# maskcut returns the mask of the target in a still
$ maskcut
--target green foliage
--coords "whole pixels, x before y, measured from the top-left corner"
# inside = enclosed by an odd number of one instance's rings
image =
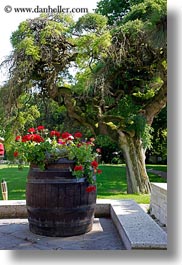
[[[13,47],[16,48],[21,48],[21,44],[25,49],[27,47],[22,43],[26,44],[25,38],[26,39],[27,37],[27,44],[33,48],[33,43],[36,47],[36,45],[45,44],[50,44],[47,40],[51,38],[50,37],[55,39],[60,37],[62,33],[67,34],[70,36],[68,33],[70,33],[72,28],[75,23],[71,16],[70,15],[62,14],[56,14],[52,17],[48,15],[44,14],[43,14],[38,18],[33,19],[35,20],[28,19],[25,21],[21,22],[17,30],[12,33],[11,38],[11,42]],[[40,33],[36,32],[38,24]]]
[[[88,83],[90,79],[91,75],[91,69],[89,68],[85,68],[83,72],[78,72],[76,73],[75,78],[77,81],[73,88],[74,91],[78,94],[82,94],[84,90],[86,90],[88,87]],[[81,62],[81,60],[78,60],[78,62]]]
[[[37,106],[40,113],[40,115],[32,125],[27,127],[26,125],[27,130],[30,127],[36,127],[40,124],[45,125],[43,126],[47,127],[50,131],[52,127],[53,128],[56,130],[61,131],[67,130],[66,121],[67,116],[66,113],[66,109],[64,105],[58,104],[59,103],[55,101],[50,99],[43,99],[36,96],[38,95],[34,95],[31,100],[33,102],[37,101]]]
[[[134,91],[137,91],[133,93],[133,97],[134,96],[141,99],[145,101],[146,100],[152,99],[156,94],[159,90],[161,86],[163,83],[163,82],[160,77],[155,77],[154,75],[154,78],[150,81],[152,82],[148,84],[144,84],[146,85],[142,87],[142,89],[139,87],[135,87]]]
[[[108,30],[103,33],[98,35],[94,33],[90,33],[86,35],[82,36],[78,37],[80,38],[75,39],[75,44],[79,53],[76,60],[77,63],[81,69],[85,69],[87,67],[91,64],[91,62],[95,64],[99,56],[100,57],[101,56],[106,57],[107,53],[106,53],[109,46],[110,46],[111,40],[111,36]]]
[[[12,33],[11,38],[10,38],[12,46],[15,48],[17,48],[19,45],[21,41],[22,40],[28,36],[31,36],[31,29],[30,29],[28,21],[25,21],[21,22],[18,28],[18,30],[16,30],[16,31]]]
[[[150,154],[153,155],[161,156],[164,162],[167,158],[167,110],[165,107],[155,118],[153,124],[153,129],[152,136],[153,138],[152,143],[152,147],[150,151]]]
[[[123,162],[123,158],[122,153],[119,147],[117,142],[113,140],[109,136],[100,134],[96,137],[96,141],[95,143],[96,147],[100,148],[101,150],[101,155],[100,159],[102,162],[103,163],[110,163],[117,164]]]
[[[108,18],[108,24],[113,25],[113,24],[117,24],[121,22],[123,17],[129,12],[132,5],[137,4],[141,2],[143,2],[143,0],[128,0],[124,1],[118,0],[109,0],[111,1],[106,0],[102,0],[97,3],[97,7],[96,12],[105,16]]]
[[[102,16],[103,15],[95,14],[86,14],[86,15],[79,18],[75,26],[75,31],[81,33],[92,32],[100,34],[102,32],[106,30],[107,20],[107,18]]]
[[[82,143],[78,140],[74,142],[76,143],[71,144],[68,148],[69,153],[68,155],[69,159],[74,160],[76,160],[77,165],[82,166],[83,168],[82,170],[78,170],[73,172],[73,176],[74,175],[78,178],[83,177],[83,175],[87,176],[87,180],[88,179],[90,183],[94,183],[93,175],[93,171],[89,169],[91,169],[91,162],[95,159],[96,155],[97,154],[93,153],[93,147],[92,145],[85,142],[82,142]],[[79,149],[78,147],[79,145]]]
[[[131,96],[127,95],[126,95],[122,97],[116,106],[112,110],[108,112],[108,114],[117,115],[118,115],[124,118],[124,121],[121,122],[121,127],[124,126],[125,128],[130,130],[134,128],[132,127],[131,129],[131,127],[134,122],[134,120],[140,109],[140,106],[137,106],[134,102]],[[118,120],[118,124],[116,123],[118,125],[119,125],[119,121]]]
[[[55,93],[55,87],[59,82],[71,61],[75,59],[76,55],[74,47],[74,39],[71,32],[75,23],[69,16],[61,14],[56,14],[54,15],[46,15],[33,19],[29,19],[21,23],[17,30],[12,33],[11,40],[14,50],[10,59],[13,66],[11,69],[11,83],[13,83],[13,90],[16,91],[16,99],[24,90],[29,91],[33,86],[44,94],[48,95],[48,89],[50,93]],[[69,53],[64,51],[69,50]],[[62,76],[59,72],[62,71]]]
[[[136,137],[141,138],[143,137],[146,125],[146,118],[144,116],[140,115],[134,115],[130,125],[128,127],[129,130],[134,130],[135,132]]]
[[[137,35],[143,32],[144,31],[143,28],[144,24],[143,23],[140,19],[135,19],[137,20],[133,21],[130,20],[123,24],[122,25],[118,30],[120,30],[120,29],[128,36],[132,37],[132,40],[136,39]]]
[[[167,159],[167,129],[160,129],[160,127],[157,131],[156,136],[156,138],[153,144],[153,148],[152,153],[153,155],[157,155],[162,157],[163,161]]]
[[[131,11],[125,16],[122,22],[124,24],[135,22],[132,24],[134,24],[139,20],[143,22],[143,29],[149,31],[148,38],[149,39],[151,40],[151,44],[156,46],[166,47],[167,22],[167,0],[146,0],[141,3],[137,5],[135,5],[131,7]]]
[[[28,57],[28,55],[32,56],[33,59],[37,61],[41,60],[40,59],[40,48],[36,45],[34,43],[34,38],[32,37],[26,37],[19,43],[21,44],[17,45],[17,49],[21,51],[23,50],[25,51],[25,55],[27,55]]]
[[[144,149],[149,148],[147,149],[151,149],[152,145],[152,141],[153,137],[152,135],[153,129],[150,125],[147,124],[146,119],[144,116],[140,115],[136,115],[132,117],[134,118],[133,119],[131,123],[128,127],[128,130],[131,131],[133,130],[135,132],[135,136],[140,139],[142,140],[142,142]]]
[[[3,113],[5,119],[3,125],[4,130],[5,144],[6,154],[8,159],[12,159],[13,153],[12,147],[11,143],[14,138],[16,134],[20,134],[25,130],[30,127],[34,127],[33,126],[38,118],[40,117],[40,113],[38,107],[35,103],[35,102],[28,102],[29,96],[30,95],[24,94],[19,97],[18,105],[18,109],[14,107],[13,112],[12,112],[10,117],[7,118],[5,113]]]
[[[152,147],[153,143],[153,137],[152,133],[154,130],[150,125],[146,124],[145,127],[145,129],[142,136],[142,140],[144,149],[149,149],[149,151]]]

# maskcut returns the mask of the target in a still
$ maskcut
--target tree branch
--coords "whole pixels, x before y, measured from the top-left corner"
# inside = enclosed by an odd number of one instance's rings
[[[145,115],[148,124],[151,125],[155,116],[159,113],[161,109],[165,107],[167,102],[167,81],[165,81],[161,87],[159,91],[154,97],[151,102],[147,104],[143,110],[142,111],[144,117]]]

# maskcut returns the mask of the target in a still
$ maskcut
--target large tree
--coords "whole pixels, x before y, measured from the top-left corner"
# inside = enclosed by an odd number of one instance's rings
[[[84,126],[88,127],[93,134],[103,134],[118,142],[126,161],[127,170],[128,192],[133,193],[146,193],[150,192],[149,180],[145,168],[145,150],[150,141],[150,127],[154,118],[166,104],[166,41],[165,37],[166,27],[166,2],[162,0],[154,1],[148,0],[143,3],[132,7],[130,12],[123,17],[122,25],[113,28],[107,26],[107,19],[99,14],[89,14],[80,18],[76,24],[67,16],[46,16],[26,21],[20,24],[19,28],[11,37],[14,50],[10,58],[11,66],[10,71],[11,77],[7,85],[10,95],[7,99],[7,105],[11,106],[15,99],[25,91],[33,88],[43,97],[49,97],[66,106],[69,116]],[[69,67],[75,67],[77,72],[74,78],[70,79]],[[156,38],[161,32],[163,37]]]
[[[111,44],[99,60],[94,66],[94,56],[92,56],[93,60],[92,66],[88,57],[86,62],[89,62],[88,67],[79,80],[76,87],[86,92],[81,94],[76,106],[68,108],[71,115],[76,112],[78,117],[82,117],[82,121],[89,124],[95,131],[109,136],[116,141],[118,141],[119,145],[123,152],[125,158],[127,169],[128,192],[150,192],[149,181],[145,167],[145,151],[151,141],[151,136],[150,132],[152,123],[154,118],[166,105],[167,97],[166,52],[166,1],[145,1],[145,3],[133,6],[128,14],[124,16],[123,21],[120,26],[111,29]],[[83,20],[81,34],[88,26],[89,21]],[[92,74],[92,80],[88,86],[88,74],[89,70]],[[91,44],[87,41],[89,48]],[[87,89],[83,89],[86,85]]]

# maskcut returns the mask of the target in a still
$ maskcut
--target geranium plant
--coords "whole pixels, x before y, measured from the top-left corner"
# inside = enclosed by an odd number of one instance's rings
[[[95,153],[93,149],[94,145],[94,138],[91,138],[88,140],[83,139],[82,133],[77,132],[73,135],[67,132],[60,133],[60,132],[54,130],[50,131],[43,126],[39,126],[36,128],[29,128],[28,133],[22,136],[20,135],[16,136],[15,143],[14,156],[20,163],[24,162],[28,162],[36,165],[42,170],[46,169],[46,165],[51,162],[53,162],[60,158],[67,158],[75,161],[75,166],[72,173],[76,178],[86,177],[90,184],[95,184],[95,177],[97,173],[101,173],[101,171],[98,167],[98,163],[96,160],[97,155],[97,151],[100,152],[100,149],[96,149]],[[95,188],[88,186],[88,192]]]

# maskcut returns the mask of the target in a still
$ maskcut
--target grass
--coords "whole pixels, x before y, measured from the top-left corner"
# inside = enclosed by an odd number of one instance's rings
[[[25,199],[25,193],[26,181],[26,177],[28,173],[28,167],[23,168],[23,170],[19,170],[17,166],[14,166],[0,165],[0,181],[3,179],[5,179],[7,183],[8,189],[8,199],[11,200],[20,200]],[[0,192],[0,200],[2,199],[2,195]]]
[[[102,169],[103,173],[97,176],[97,180],[98,198],[117,199],[134,199],[137,203],[150,204],[150,195],[145,195],[131,194],[127,194],[126,174],[126,170],[125,165],[100,165],[99,169]],[[25,167],[20,171],[17,166],[11,165],[13,166],[0,165],[0,180],[5,179],[7,183],[8,187],[8,200],[18,200],[25,199],[26,176],[27,176],[29,168]],[[149,177],[151,182],[166,182],[166,180],[150,172],[148,172]],[[150,168],[157,170],[163,171],[167,171],[167,166],[159,165],[147,165],[148,170]],[[2,200],[2,195],[0,191],[0,200]]]
[[[101,170],[102,169],[103,173],[97,177],[97,180],[98,198],[119,199],[132,199],[136,201],[138,203],[149,204],[150,202],[150,195],[146,194],[127,194],[126,174],[126,170],[125,165],[100,165]],[[149,177],[151,182],[166,182],[166,180],[150,172],[148,172]],[[152,165],[148,165],[147,168],[151,168],[157,170],[159,170],[161,166],[162,167],[164,172],[168,168],[165,166]]]
[[[153,169],[161,171],[167,172],[167,166],[165,165],[159,165],[147,164],[146,167],[148,169]]]

